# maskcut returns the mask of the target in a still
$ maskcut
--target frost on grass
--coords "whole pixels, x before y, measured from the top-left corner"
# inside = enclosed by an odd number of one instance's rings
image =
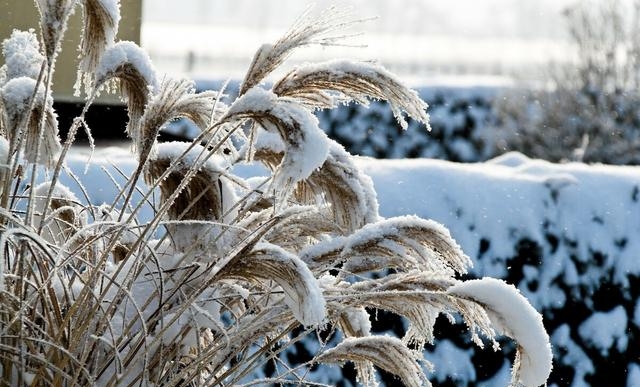
[[[60,141],[58,135],[57,116],[53,108],[53,99],[50,94],[45,96],[45,88],[43,83],[37,83],[45,59],[40,53],[38,40],[33,30],[25,31],[14,30],[10,38],[3,41],[3,54],[6,63],[0,70],[0,104],[4,105],[4,113],[0,120],[6,126],[2,129],[9,138],[13,138],[15,144],[20,143],[28,162],[37,162],[50,167],[60,150]],[[43,137],[42,142],[38,141],[39,136]],[[42,148],[36,147],[39,142]],[[40,132],[41,122],[44,124]],[[18,148],[14,146],[13,153]],[[28,136],[25,130],[29,132]]]
[[[534,387],[544,384],[549,377],[552,367],[552,355],[550,341],[542,322],[542,317],[528,302],[515,287],[497,279],[486,277],[479,280],[472,280],[460,283],[448,289],[448,293],[475,301],[481,304],[487,311],[495,328],[500,332],[514,339],[519,344],[513,371],[514,382],[523,384],[529,387]]]
[[[4,137],[0,137],[0,170],[5,170],[8,166],[9,146],[9,142]]]
[[[257,51],[245,76],[240,89],[240,95],[257,85],[275,69],[281,65],[295,49],[310,45],[320,45],[325,46],[335,44],[344,38],[343,31],[346,25],[355,23],[349,19],[349,14],[336,8],[331,8],[314,18],[310,9],[303,15],[299,19],[282,38],[272,44],[263,44]]]
[[[284,292],[284,299],[297,320],[305,326],[317,326],[323,323],[326,316],[325,301],[317,280],[307,266],[295,255],[290,253],[276,245],[261,243],[256,245],[250,253],[231,262],[220,272],[219,276],[225,277],[236,277],[244,279],[259,278],[266,280],[273,280],[281,286]]]
[[[214,248],[225,241],[215,237],[224,226],[216,223],[220,222],[227,223],[234,219],[236,214],[233,207],[237,199],[234,187],[234,178],[225,172],[225,160],[219,155],[207,158],[205,149],[199,145],[191,147],[188,143],[175,142],[160,144],[156,153],[149,162],[146,171],[147,181],[152,182],[158,180],[162,201],[167,207],[166,212],[168,219],[177,222],[166,225],[178,253],[195,245],[205,248]]]
[[[134,152],[138,153],[140,162],[144,163],[146,158],[152,151],[152,147],[160,131],[173,120],[180,118],[186,118],[190,120],[202,131],[206,131],[213,120],[217,120],[225,111],[226,105],[218,101],[219,94],[212,91],[205,91],[197,93],[193,82],[188,80],[165,79],[160,83],[158,92],[153,93],[144,112],[138,129],[132,130],[131,136],[134,141]],[[210,142],[216,144],[217,137]],[[228,148],[232,148],[227,144]]]
[[[323,203],[327,209],[327,215],[347,234],[379,219],[377,198],[371,179],[360,171],[354,164],[350,154],[339,144],[333,140],[329,140],[328,154],[323,164],[312,172],[308,178],[301,179],[294,192],[296,199],[302,203],[313,204]],[[279,136],[265,131],[259,130],[254,147],[254,159],[261,161],[272,170],[276,170],[281,162],[286,148]],[[328,180],[332,184],[325,184]]]
[[[40,16],[40,25],[42,33],[45,52],[49,65],[52,65],[60,48],[62,39],[66,31],[69,18],[73,13],[76,6],[79,0],[35,0]]]
[[[34,222],[39,226],[42,221],[43,231],[42,235],[45,240],[51,243],[59,246],[63,246],[72,239],[74,235],[79,236],[77,232],[80,228],[86,224],[86,218],[79,200],[69,189],[61,184],[56,184],[52,192],[51,202],[47,203],[47,196],[52,182],[44,182],[34,188],[35,197],[34,202],[35,215]],[[46,205],[50,206],[50,212],[46,213],[46,218],[42,218]],[[74,244],[78,245],[83,241],[77,240]]]
[[[344,253],[353,256],[345,265],[345,271],[359,273],[388,267],[409,268],[416,268],[445,275],[464,274],[472,264],[468,256],[464,254],[447,229],[438,223],[413,216],[405,216],[391,218],[365,226],[351,235],[344,247]],[[385,261],[378,261],[375,257],[365,253],[372,243],[377,244],[380,251],[385,251],[386,255],[380,255]]]

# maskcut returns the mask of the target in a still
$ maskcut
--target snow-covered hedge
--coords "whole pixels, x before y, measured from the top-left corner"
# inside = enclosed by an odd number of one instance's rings
[[[511,153],[485,163],[466,165],[434,160],[362,160],[361,165],[372,178],[379,197],[382,215],[414,214],[443,223],[475,262],[474,275],[502,278],[517,286],[543,315],[554,349],[554,369],[549,385],[578,387],[597,386],[640,386],[640,347],[636,344],[640,338],[640,188],[640,168],[577,164],[553,164],[538,160],[531,160],[517,153]],[[460,336],[460,340],[436,345],[435,356],[451,359],[459,380],[445,379],[456,386],[500,386],[493,377],[508,377],[508,365],[502,352],[492,359],[487,349],[481,355]],[[451,329],[443,322],[442,329]]]
[[[516,286],[544,316],[544,323],[553,340],[554,368],[549,386],[585,387],[589,386],[628,387],[640,385],[640,348],[636,344],[640,338],[640,206],[640,169],[636,167],[619,167],[578,164],[553,164],[512,153],[485,163],[463,164],[428,159],[390,160],[359,159],[358,164],[373,179],[383,217],[414,214],[442,222],[475,263],[473,274],[478,277],[491,276],[505,279]],[[434,379],[441,386],[496,386],[508,384],[510,362],[514,352],[505,351],[479,350],[470,344],[464,328],[452,326],[441,317],[438,327],[445,339],[427,351],[426,358],[438,365]],[[83,181],[104,181],[104,174],[99,167],[105,163],[97,154],[86,176],[82,178],[85,157],[76,157],[77,169]],[[399,322],[381,313],[373,324],[373,330],[392,332]],[[105,184],[88,184],[89,195],[97,200],[107,200],[111,194]],[[134,166],[120,150],[111,152],[111,158],[126,171]],[[340,376],[336,369],[323,375],[334,380]],[[247,175],[255,173],[254,167],[237,173]]]
[[[354,104],[317,112],[322,127],[330,137],[338,141],[348,150],[354,154],[379,158],[408,158],[424,157],[466,162],[473,162],[485,160],[493,150],[493,142],[491,132],[488,127],[494,120],[492,108],[493,101],[501,90],[492,86],[472,86],[456,87],[434,86],[417,89],[420,95],[429,105],[431,132],[412,121],[406,131],[402,131],[396,123],[390,108],[381,102],[372,102],[369,107]]]

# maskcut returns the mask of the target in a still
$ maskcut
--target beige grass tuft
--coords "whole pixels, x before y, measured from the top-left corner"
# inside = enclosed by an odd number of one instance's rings
[[[111,387],[124,386],[202,387],[206,386],[314,384],[305,377],[315,364],[354,361],[362,384],[375,385],[375,366],[398,376],[407,387],[430,385],[421,366],[421,346],[432,341],[436,317],[460,314],[470,329],[473,341],[482,347],[484,335],[497,348],[495,325],[519,333],[523,325],[504,325],[502,320],[512,317],[502,303],[491,303],[494,288],[498,297],[510,294],[535,323],[537,341],[549,343],[541,321],[524,298],[499,281],[476,283],[460,280],[472,263],[442,225],[413,216],[380,219],[373,184],[342,147],[327,138],[312,111],[347,101],[366,103],[371,98],[388,100],[401,126],[408,126],[402,114],[428,125],[425,103],[379,65],[337,61],[302,67],[289,72],[269,90],[259,84],[298,47],[313,44],[334,44],[341,36],[339,30],[350,23],[347,15],[333,9],[312,20],[308,13],[281,39],[258,50],[242,84],[239,98],[223,102],[221,92],[196,92],[191,81],[158,78],[146,52],[132,42],[114,42],[118,21],[117,2],[84,1],[84,25],[80,71],[90,86],[83,114],[75,119],[61,151],[50,89],[57,50],[76,0],[36,0],[41,13],[43,57],[33,33],[16,33],[9,44],[26,48],[13,51],[29,57],[24,68],[9,64],[0,71],[0,174],[3,178],[0,198],[0,384],[11,386]],[[116,167],[104,171],[119,191],[112,203],[94,206],[89,195],[75,196],[60,184],[65,156],[95,96],[115,82],[128,107],[129,119],[126,129],[139,163],[130,176]],[[514,381],[542,381],[551,367],[526,334],[512,334],[522,347],[515,366]],[[405,318],[411,323],[402,340],[373,334],[369,314],[380,308]],[[192,142],[157,144],[158,133],[171,119],[188,118],[202,130]],[[297,341],[319,337],[317,352],[300,364],[289,364],[286,352]],[[268,167],[268,176],[243,179],[233,173],[243,161],[261,162]],[[266,363],[275,363],[276,375],[268,378],[258,376]],[[43,185],[36,161],[52,167]],[[487,297],[475,297],[466,285],[486,291]],[[141,217],[144,208],[151,209],[152,217]],[[33,188],[22,192],[26,178]],[[143,175],[147,186],[137,184]]]

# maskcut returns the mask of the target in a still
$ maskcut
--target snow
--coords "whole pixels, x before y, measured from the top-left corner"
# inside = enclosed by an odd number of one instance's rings
[[[26,31],[13,30],[10,38],[3,41],[2,46],[2,52],[5,59],[4,71],[5,81],[20,77],[28,77],[34,79],[38,78],[42,64],[44,60],[44,56],[40,53],[40,49],[38,40],[34,30],[32,29]],[[0,81],[0,87],[4,82]]]
[[[502,366],[498,372],[494,376],[487,380],[483,381],[478,381],[477,383],[478,387],[488,387],[505,386],[509,386],[511,379],[511,366],[509,362],[505,360]]]
[[[34,93],[37,83],[35,79],[24,76],[23,75],[22,77],[14,78],[8,81],[0,90],[0,95],[8,117],[14,119],[27,111],[31,97]],[[36,100],[41,100],[44,96],[44,90],[40,87],[36,96]]]
[[[255,150],[263,149],[278,153],[285,153],[286,148],[281,138],[277,133],[269,132],[259,127],[258,129],[254,146]]]
[[[515,287],[500,280],[488,277],[477,280],[471,280],[459,283],[449,288],[448,293],[457,296],[473,300],[484,305],[496,330],[514,339],[518,344],[520,356],[520,363],[514,366],[514,371],[518,377],[518,381],[529,387],[535,387],[546,383],[552,368],[552,356],[551,347],[548,336],[542,322],[542,317],[529,303]]]
[[[108,14],[113,20],[115,25],[118,25],[120,18],[120,0],[99,0],[99,2],[102,7]],[[109,30],[107,36],[107,41],[113,42],[117,33],[117,26],[115,30]]]
[[[607,356],[610,350],[614,348],[619,352],[624,352],[628,346],[627,325],[627,315],[624,307],[620,305],[608,312],[596,312],[580,325],[578,331],[582,338],[600,351],[603,356]]]
[[[343,316],[349,323],[352,329],[356,332],[357,336],[367,336],[371,334],[371,329],[372,327],[369,314],[364,307],[360,307],[356,308],[348,308],[343,312]]]
[[[567,324],[563,324],[555,330],[551,337],[556,351],[565,351],[566,353],[560,360],[562,364],[572,367],[575,373],[575,375],[571,387],[591,387],[585,380],[585,376],[594,372],[596,370],[593,362],[587,355],[571,338],[571,329]]]
[[[426,159],[400,160],[377,160],[366,158],[355,158],[356,165],[372,178],[380,206],[381,216],[390,217],[412,214],[446,225],[452,236],[474,263],[474,272],[482,275],[503,278],[507,270],[507,258],[516,255],[515,246],[524,237],[546,246],[545,233],[552,232],[576,242],[576,257],[590,257],[589,251],[602,251],[610,253],[602,268],[613,270],[614,283],[626,286],[629,275],[640,275],[640,263],[636,252],[640,251],[640,240],[631,236],[640,233],[640,223],[631,215],[640,205],[634,198],[634,187],[640,187],[640,175],[635,167],[589,165],[577,163],[553,164],[512,153],[486,163],[462,164]],[[554,254],[555,261],[538,267],[539,292],[522,289],[535,306],[556,305],[561,301],[554,279],[562,276],[572,283],[594,286],[598,273],[579,273],[567,256],[570,252],[562,244]],[[135,164],[126,151],[112,148],[96,154],[90,174],[92,181],[101,181],[105,177],[98,177],[100,165],[110,168],[108,159],[125,167],[125,171]],[[110,186],[88,184],[88,189],[97,200],[108,201]],[[242,172],[247,178],[256,173],[264,175],[264,169],[243,165]],[[70,163],[82,164],[87,158],[77,154],[70,159]],[[483,239],[491,241],[486,251],[480,253],[479,248]],[[627,245],[622,249],[615,243],[625,239]],[[484,255],[495,257],[491,260],[482,260]]]
[[[636,363],[634,363],[629,367],[627,379],[627,386],[635,386],[640,385],[640,365]]]
[[[252,117],[260,122],[267,131],[279,134],[283,142],[288,143],[287,151],[280,164],[280,171],[275,175],[271,187],[271,191],[278,187],[287,187],[277,199],[284,202],[287,198],[294,184],[310,176],[312,172],[323,164],[329,153],[329,140],[324,132],[318,126],[318,119],[301,105],[285,98],[279,98],[273,92],[257,87],[253,87],[231,105],[225,119]],[[277,150],[281,146],[275,146]]]
[[[105,51],[102,57],[95,74],[96,81],[100,83],[110,78],[121,66],[130,65],[142,76],[148,86],[154,90],[158,90],[159,84],[157,75],[150,58],[148,54],[135,43],[130,41],[119,41]]]
[[[432,351],[425,353],[425,359],[437,359],[432,363],[437,364],[434,371],[435,380],[441,383],[448,381],[459,381],[476,380],[476,371],[474,366],[470,360],[472,354],[472,350],[463,350],[459,348],[449,340],[442,340],[437,342]]]

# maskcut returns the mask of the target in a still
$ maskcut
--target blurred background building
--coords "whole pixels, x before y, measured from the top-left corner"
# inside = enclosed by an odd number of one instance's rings
[[[291,60],[301,62],[339,56],[345,56],[377,60],[405,79],[418,83],[448,76],[510,77],[515,73],[533,78],[539,66],[550,61],[564,61],[568,59],[567,39],[562,10],[575,1],[569,0],[452,0],[447,2],[432,0],[342,0],[338,6],[352,8],[355,18],[377,18],[351,27],[350,33],[362,32],[361,36],[347,40],[350,44],[368,46],[364,48],[342,47],[308,49],[295,55]],[[186,73],[197,78],[239,78],[248,65],[252,55],[261,43],[277,39],[313,2],[308,1],[288,0],[257,1],[253,0],[184,0],[177,2],[170,0],[144,0],[143,7],[142,44],[149,51],[157,67],[172,73]],[[328,0],[314,1],[314,11],[323,10],[336,2]]]

